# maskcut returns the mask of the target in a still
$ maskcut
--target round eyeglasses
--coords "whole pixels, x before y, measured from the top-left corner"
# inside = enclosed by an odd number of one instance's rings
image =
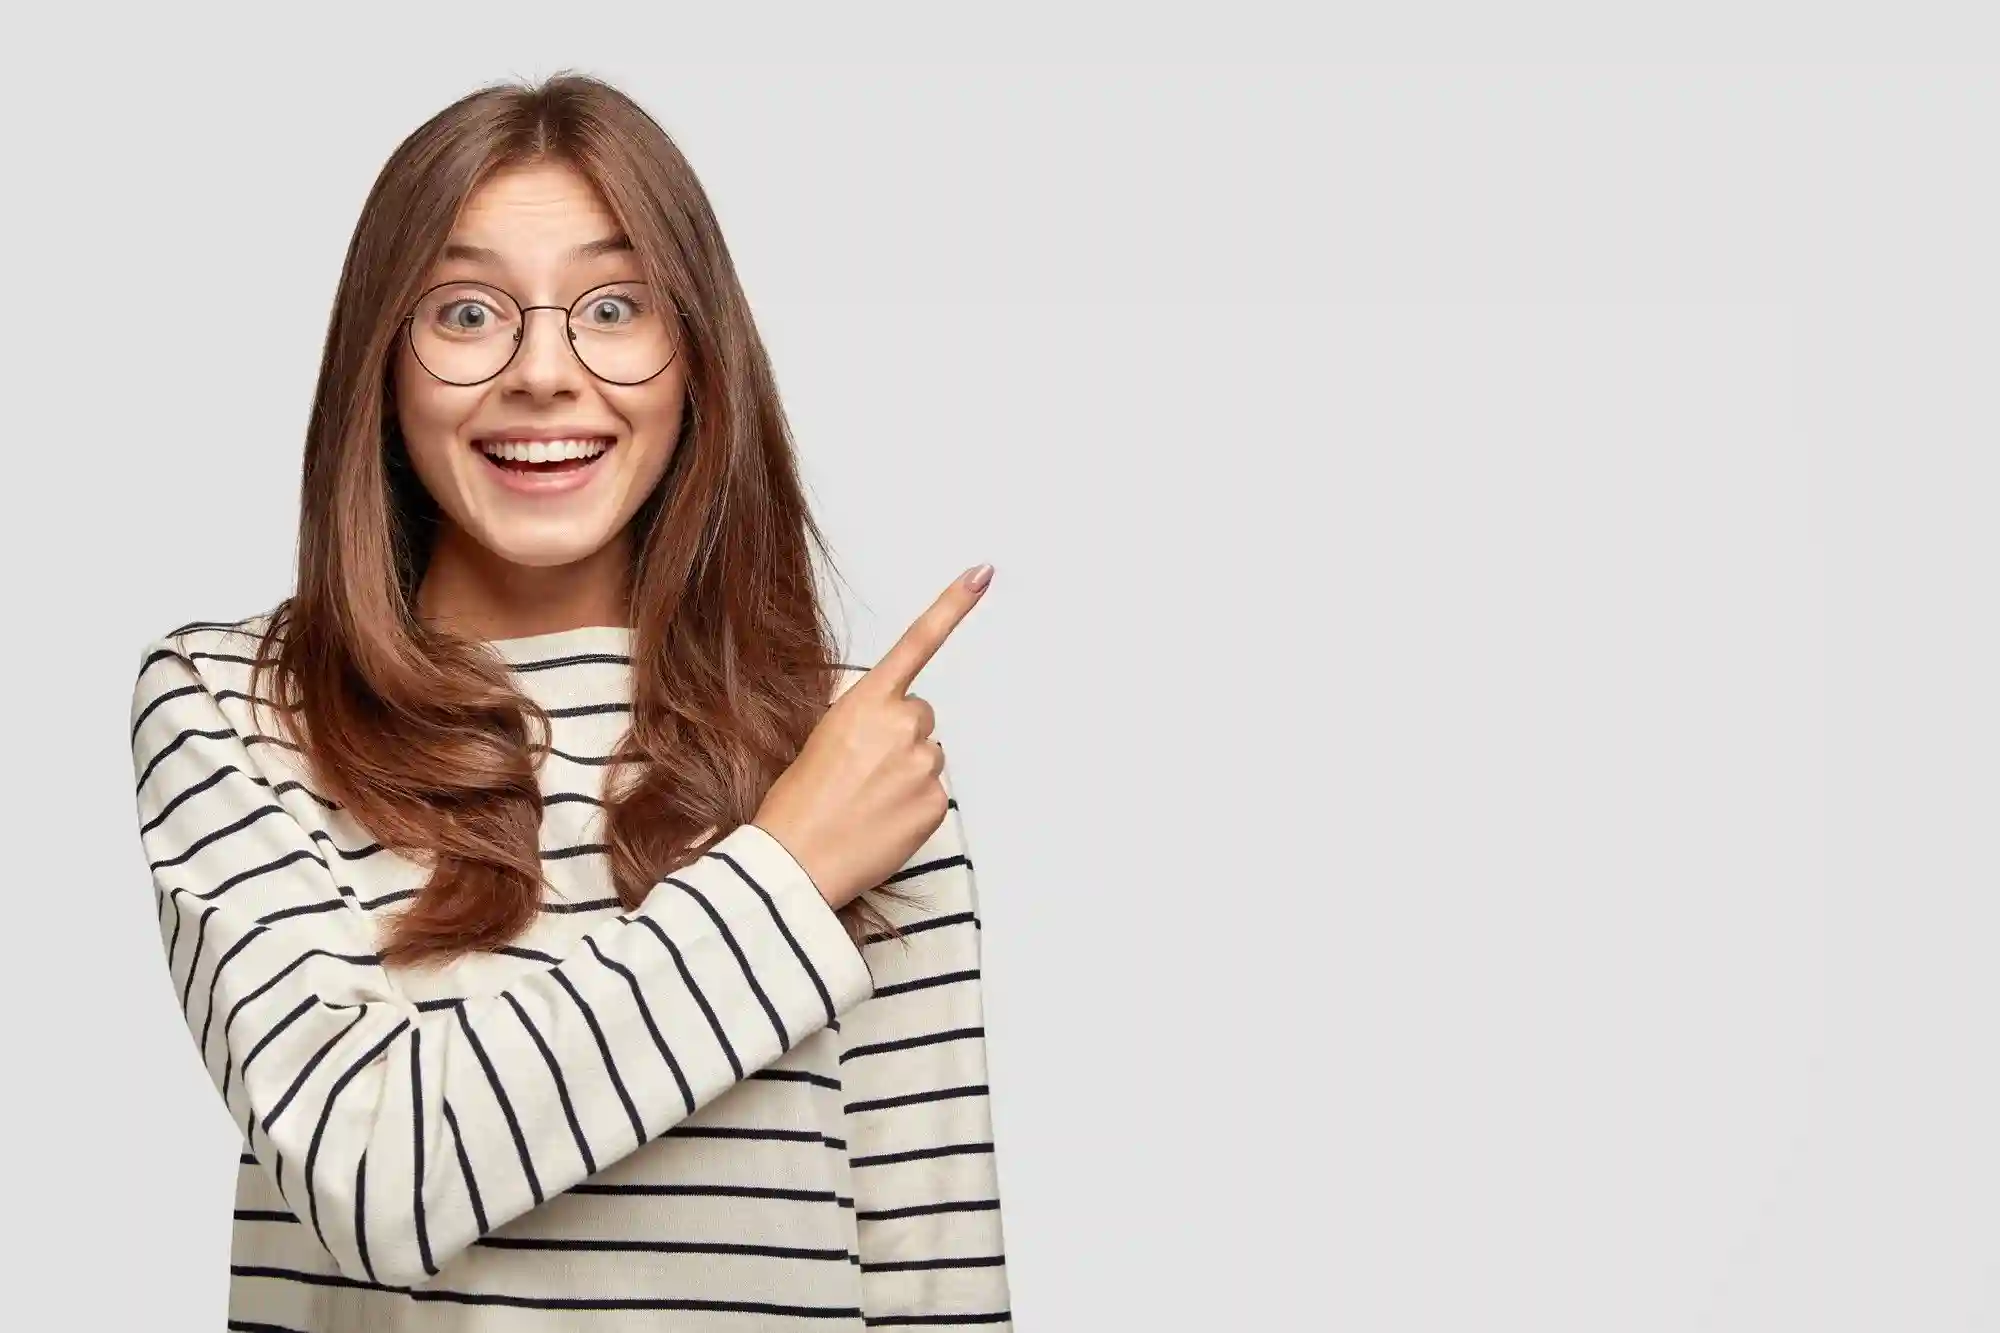
[[[641,281],[620,281],[592,288],[568,307],[521,304],[505,291],[486,283],[461,281],[438,284],[423,292],[403,322],[413,354],[424,370],[444,383],[467,388],[494,379],[510,365],[524,340],[527,312],[552,309],[564,315],[568,343],[581,364],[598,379],[621,387],[642,384],[662,374],[676,353],[676,338],[665,313],[673,307],[656,299],[651,285]]]

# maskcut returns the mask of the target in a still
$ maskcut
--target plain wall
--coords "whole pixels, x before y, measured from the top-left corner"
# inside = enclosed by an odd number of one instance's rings
[[[208,1330],[222,1322],[235,1139],[170,995],[132,809],[126,711],[142,644],[180,622],[251,615],[288,589],[303,427],[340,257],[373,172],[419,120],[486,79],[582,67],[626,86],[676,135],[711,193],[776,366],[815,501],[839,555],[852,653],[869,660],[963,567],[993,560],[994,588],[921,680],[950,750],[981,889],[993,1101],[1015,1313],[1024,1329],[1980,1330],[2000,1327],[1996,909],[1995,369],[2000,89],[1988,36],[1910,9],[1893,29],[1799,7],[1675,6],[1641,22],[1593,8],[1171,16],[1150,8],[516,6],[122,11],[86,3],[11,20],[7,277],[8,970],[9,1322]]]

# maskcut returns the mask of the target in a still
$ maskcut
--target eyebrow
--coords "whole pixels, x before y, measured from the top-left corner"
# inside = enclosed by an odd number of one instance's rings
[[[628,237],[621,232],[578,245],[570,251],[571,261],[585,260],[616,253],[629,253],[633,247]],[[497,263],[503,262],[500,254],[492,249],[460,242],[448,242],[442,251],[441,259]]]

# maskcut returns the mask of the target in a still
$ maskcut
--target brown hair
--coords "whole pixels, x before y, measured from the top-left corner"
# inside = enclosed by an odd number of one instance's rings
[[[628,605],[632,630],[632,724],[605,783],[605,837],[616,894],[627,907],[755,812],[769,786],[797,754],[829,703],[839,667],[810,554],[833,563],[806,503],[772,371],[709,201],[685,158],[661,127],[628,97],[598,80],[565,72],[536,85],[497,83],[461,98],[416,130],[390,156],[366,199],[344,259],[305,441],[296,591],[279,603],[259,651],[258,679],[275,671],[281,689],[251,691],[279,705],[284,725],[324,786],[378,841],[431,867],[428,883],[392,921],[383,956],[410,964],[503,945],[535,920],[542,892],[536,751],[550,736],[546,713],[514,688],[490,649],[417,619],[414,602],[439,515],[411,469],[391,405],[390,359],[401,324],[468,195],[500,167],[558,159],[590,178],[626,231],[651,283],[676,299],[688,393],[681,436],[665,476],[634,516]],[[869,895],[904,896],[882,885],[840,911],[852,939],[895,929]]]

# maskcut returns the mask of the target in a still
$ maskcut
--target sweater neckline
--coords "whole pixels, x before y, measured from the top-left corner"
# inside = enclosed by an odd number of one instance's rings
[[[489,639],[484,642],[506,661],[512,663],[558,657],[579,653],[601,652],[629,657],[634,633],[632,627],[623,625],[588,625],[528,635]]]

